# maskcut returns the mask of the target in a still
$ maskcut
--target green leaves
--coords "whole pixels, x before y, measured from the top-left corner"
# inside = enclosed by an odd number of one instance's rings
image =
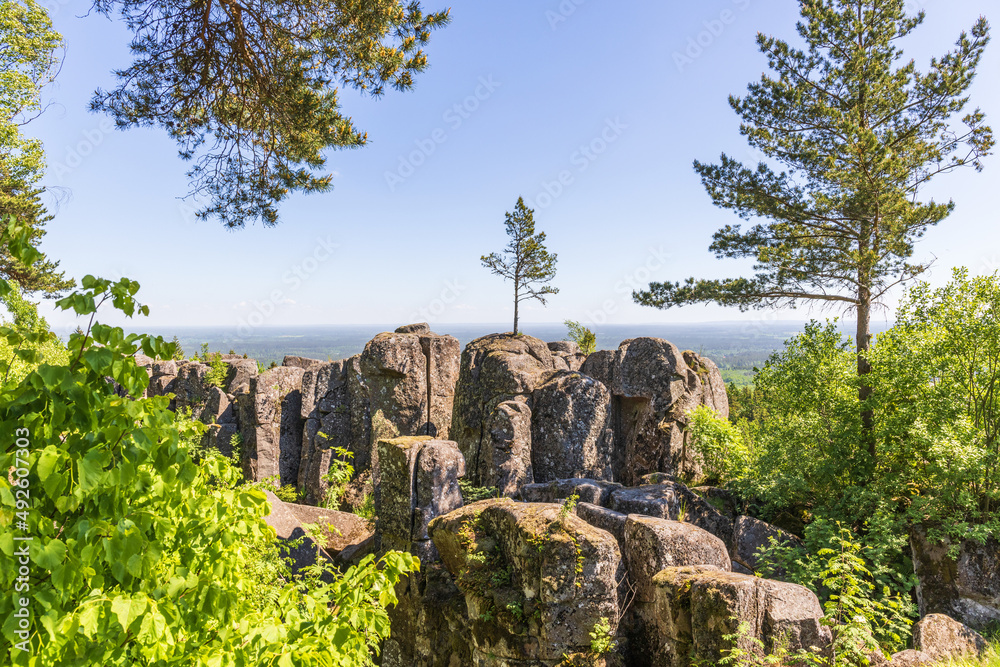
[[[147,601],[144,595],[138,595],[133,598],[128,596],[123,595],[112,598],[111,605],[111,611],[116,617],[124,632],[128,632],[137,619],[144,613],[147,607]]]
[[[53,570],[62,563],[67,551],[66,544],[58,539],[53,539],[43,544],[37,540],[31,542],[31,559],[38,567],[47,570]]]
[[[12,486],[6,475],[0,477],[0,517],[30,512],[31,598],[36,622],[30,641],[32,659],[44,665],[96,664],[120,667],[136,664],[276,664],[280,660],[307,667],[367,664],[370,653],[389,632],[385,605],[396,602],[394,588],[401,576],[418,566],[412,556],[389,554],[380,564],[371,559],[343,575],[320,566],[313,575],[293,582],[264,517],[267,503],[260,490],[238,486],[242,475],[218,453],[205,453],[200,466],[194,465],[181,437],[201,434],[168,409],[167,397],[141,398],[148,376],[132,357],[139,349],[155,354],[171,351],[165,342],[96,323],[88,332],[74,334],[61,357],[25,370],[23,379],[0,387],[0,431],[29,438],[27,489]],[[88,277],[82,289],[60,303],[85,315],[107,302],[137,314],[143,310],[134,301],[139,285],[127,279],[115,282]],[[19,564],[13,526],[5,521],[0,527],[0,586],[14,591]],[[37,334],[0,329],[0,341],[31,347],[52,342],[39,321]],[[15,665],[13,626],[5,625],[0,654]],[[13,595],[0,596],[0,618],[13,619]],[[114,392],[109,377],[126,389],[133,398],[122,398]],[[8,466],[14,457],[0,452]]]

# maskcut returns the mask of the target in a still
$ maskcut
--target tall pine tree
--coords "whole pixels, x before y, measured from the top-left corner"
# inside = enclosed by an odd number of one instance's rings
[[[746,309],[814,302],[840,304],[857,312],[858,376],[869,374],[870,313],[891,288],[922,274],[930,264],[911,261],[917,239],[952,213],[954,202],[920,201],[920,192],[934,177],[968,165],[982,170],[982,160],[994,148],[993,134],[979,108],[960,117],[969,103],[967,94],[989,38],[989,24],[982,18],[942,57],[932,59],[927,73],[918,72],[914,61],[905,61],[899,43],[924,21],[924,12],[908,17],[904,0],[799,0],[802,19],[796,26],[805,48],[798,48],[778,38],[759,35],[757,41],[773,73],[748,86],[748,95],[728,100],[742,121],[741,134],[770,161],[751,168],[724,154],[718,164],[693,164],[714,203],[754,224],[727,226],[715,233],[711,248],[718,258],[755,258],[754,276],[722,280],[689,279],[683,283],[656,283],[633,295],[637,303],[662,308],[709,302]],[[863,406],[871,390],[861,381],[862,419],[870,432],[871,412]]]

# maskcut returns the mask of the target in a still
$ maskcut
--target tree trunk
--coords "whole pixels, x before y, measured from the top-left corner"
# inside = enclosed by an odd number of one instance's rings
[[[518,333],[518,318],[519,296],[518,286],[515,281],[515,295],[514,310],[513,333],[516,336]]]
[[[871,371],[871,366],[866,356],[870,348],[871,340],[870,324],[871,310],[871,295],[870,288],[865,285],[859,289],[859,301],[857,309],[857,326],[856,337],[857,359],[857,373],[860,381],[859,386],[859,404],[861,404],[862,439],[874,465],[876,453],[874,430],[874,414],[872,409],[864,406],[865,402],[872,396],[872,391],[867,378]]]

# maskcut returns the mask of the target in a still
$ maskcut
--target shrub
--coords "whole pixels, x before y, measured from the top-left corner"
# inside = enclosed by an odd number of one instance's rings
[[[751,457],[742,431],[726,419],[722,419],[714,409],[704,405],[700,405],[688,413],[689,444],[697,454],[701,456],[707,481],[718,485],[744,478],[747,474],[751,465]]]
[[[263,520],[269,509],[260,490],[238,486],[240,477],[228,460],[212,452],[197,466],[182,441],[182,428],[164,396],[144,399],[119,396],[109,377],[131,397],[141,397],[148,384],[147,372],[132,357],[138,351],[155,358],[172,351],[164,341],[95,322],[87,331],[70,336],[65,362],[37,364],[18,385],[6,384],[0,390],[0,431],[22,439],[23,447],[0,450],[0,468],[11,473],[0,477],[0,513],[19,520],[0,525],[0,587],[13,592],[18,582],[18,552],[26,543],[30,554],[25,631],[10,622],[3,624],[0,653],[10,665],[104,665],[113,667],[140,664],[364,665],[389,630],[385,606],[396,602],[394,587],[401,576],[419,565],[410,554],[389,553],[377,564],[371,556],[342,575],[316,570],[293,582],[262,560],[260,545],[274,545],[274,532]],[[127,279],[112,282],[86,276],[79,290],[57,304],[88,317],[107,301],[128,316],[149,311],[134,300],[139,285]],[[0,333],[18,351],[51,339],[4,326]],[[25,251],[24,231],[14,227],[8,249],[28,265],[40,256]],[[0,595],[0,618],[13,619],[20,598]],[[0,296],[10,293],[10,284],[0,279]]]
[[[210,359],[206,357],[210,367],[205,377],[205,382],[208,386],[212,386],[224,390],[226,386],[229,370],[229,365],[224,361],[219,353],[215,353]]]
[[[568,327],[568,339],[578,345],[583,354],[588,355],[596,351],[596,336],[591,330],[578,322],[567,320],[563,323]]]

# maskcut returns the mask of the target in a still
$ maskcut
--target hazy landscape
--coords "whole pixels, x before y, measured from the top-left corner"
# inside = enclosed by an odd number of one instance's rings
[[[597,349],[615,349],[624,340],[641,337],[664,338],[684,350],[692,350],[713,360],[721,369],[725,380],[740,385],[748,384],[753,376],[753,369],[761,367],[774,351],[783,349],[785,341],[803,330],[804,321],[763,321],[665,324],[613,324],[593,327],[597,340]],[[280,364],[286,354],[322,360],[336,360],[362,353],[367,342],[380,332],[395,329],[390,325],[342,325],[337,326],[287,327],[262,327],[243,337],[232,327],[182,327],[156,329],[150,332],[169,339],[176,335],[185,353],[199,352],[203,344],[208,344],[209,350],[245,354],[267,366],[274,362]],[[443,324],[431,325],[436,332],[455,336],[463,346],[484,335],[508,330],[510,325],[498,324]],[[566,339],[566,326],[554,323],[536,324],[526,323],[521,327],[524,333],[548,342]],[[842,321],[840,329],[849,334],[854,328],[854,322]],[[883,323],[876,323],[872,328],[879,332],[888,327]]]

